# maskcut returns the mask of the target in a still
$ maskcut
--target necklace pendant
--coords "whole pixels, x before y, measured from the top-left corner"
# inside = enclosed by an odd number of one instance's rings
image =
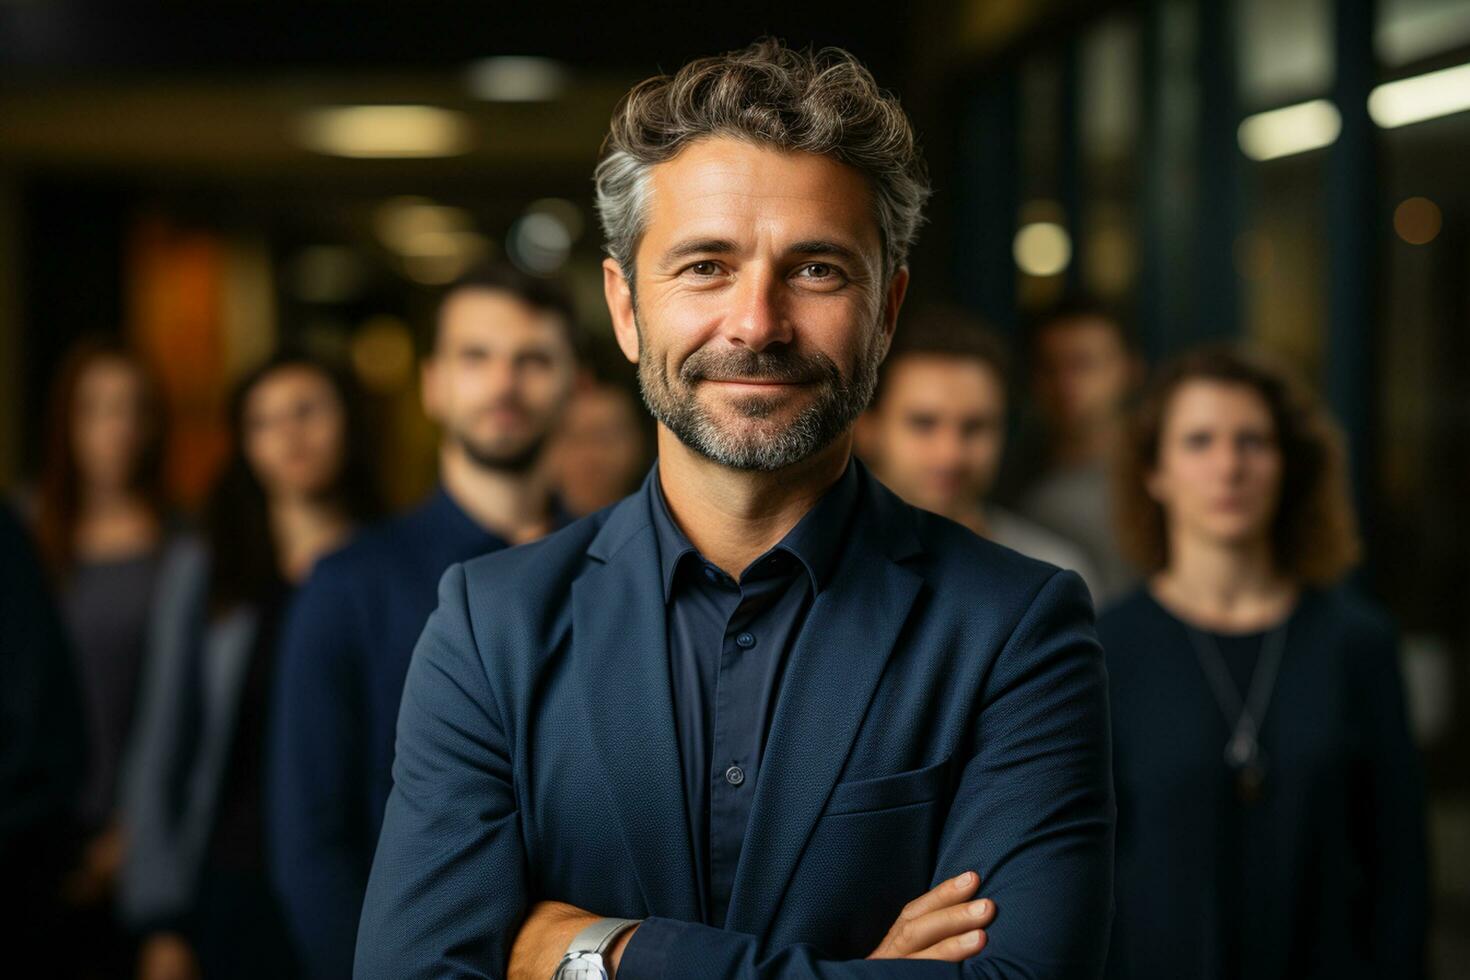
[[[1257,742],[1247,733],[1242,731],[1235,734],[1226,745],[1226,762],[1232,769],[1240,770],[1253,764],[1257,756]]]

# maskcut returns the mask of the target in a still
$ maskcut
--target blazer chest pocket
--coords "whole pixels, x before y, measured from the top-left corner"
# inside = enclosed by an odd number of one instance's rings
[[[919,769],[879,777],[841,782],[836,785],[824,812],[825,816],[871,812],[898,808],[933,801],[947,789],[950,773],[950,760],[946,759],[938,763]]]

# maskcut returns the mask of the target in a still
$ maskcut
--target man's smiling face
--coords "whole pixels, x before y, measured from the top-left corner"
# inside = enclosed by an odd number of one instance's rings
[[[693,450],[736,469],[777,470],[811,456],[847,431],[870,397],[907,282],[906,269],[884,280],[883,251],[869,186],[857,171],[825,156],[781,150],[733,138],[713,137],[694,143],[650,172],[645,229],[636,254],[636,290],[630,292],[615,263],[606,263],[609,300],[622,349],[638,362],[644,396],[654,416]]]

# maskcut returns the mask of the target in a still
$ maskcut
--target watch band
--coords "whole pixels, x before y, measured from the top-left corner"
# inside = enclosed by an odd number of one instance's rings
[[[614,940],[626,930],[639,924],[640,920],[613,918],[602,918],[587,926],[574,937],[567,950],[567,955],[588,952],[604,953],[612,944]]]

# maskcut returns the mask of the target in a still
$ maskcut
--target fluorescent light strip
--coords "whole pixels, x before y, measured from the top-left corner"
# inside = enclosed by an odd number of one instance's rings
[[[1380,85],[1370,93],[1367,109],[1374,122],[1382,128],[1394,128],[1444,116],[1470,109],[1470,63]]]
[[[425,105],[364,105],[314,109],[300,115],[295,124],[297,140],[311,150],[324,154],[362,158],[413,158],[451,156],[467,152],[470,148],[469,125],[461,113]]]
[[[1331,145],[1337,139],[1341,129],[1341,118],[1336,106],[1325,98],[1253,115],[1243,120],[1238,129],[1238,140],[1241,150],[1254,161],[1266,161],[1310,151]]]

